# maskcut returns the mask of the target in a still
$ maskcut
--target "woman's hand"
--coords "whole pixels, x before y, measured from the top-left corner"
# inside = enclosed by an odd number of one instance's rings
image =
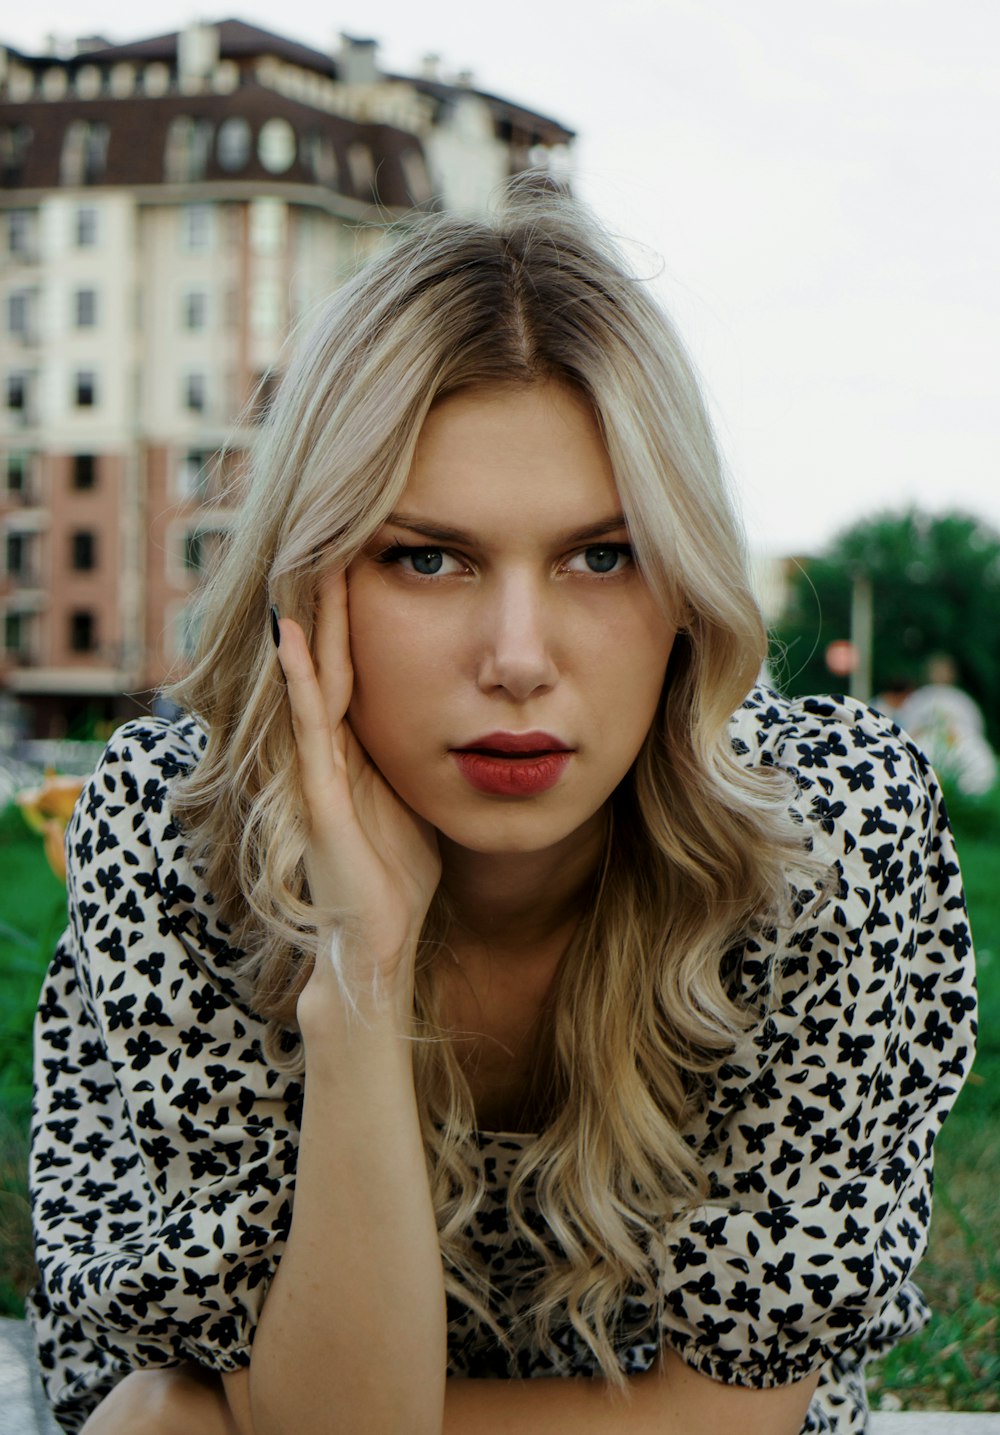
[[[115,1386],[91,1415],[84,1426],[81,1435],[194,1435],[254,1435],[245,1398],[241,1395],[242,1410],[239,1417],[234,1413],[219,1377],[212,1372],[192,1365],[165,1369],[135,1369]],[[241,1393],[246,1384],[246,1371],[228,1379],[241,1379]]]
[[[301,628],[293,619],[281,619],[278,655],[286,680],[310,832],[305,865],[319,928],[337,935],[341,973],[353,992],[386,985],[408,1003],[417,938],[441,873],[435,831],[407,807],[375,768],[352,733],[346,716],[353,689],[346,576],[342,571],[326,579],[321,589],[316,634],[315,667]]]

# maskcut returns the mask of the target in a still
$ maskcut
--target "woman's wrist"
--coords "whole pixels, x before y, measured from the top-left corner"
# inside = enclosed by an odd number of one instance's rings
[[[321,939],[313,969],[298,998],[297,1017],[300,1031],[307,1048],[312,1038],[328,1041],[331,1031],[346,1022],[353,1028],[393,1030],[408,1035],[413,1005],[413,955],[396,953],[377,960],[357,939],[335,932]]]

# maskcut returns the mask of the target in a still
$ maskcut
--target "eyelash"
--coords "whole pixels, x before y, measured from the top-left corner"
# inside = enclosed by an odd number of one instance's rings
[[[420,555],[439,554],[453,558],[459,562],[467,561],[445,548],[432,545],[414,545],[392,544],[376,556],[378,564],[402,566],[404,561]],[[633,555],[631,545],[624,543],[604,543],[588,545],[571,556],[575,558],[590,552],[613,552],[628,560],[626,564],[608,573],[601,573],[590,569],[590,576],[600,579],[608,579],[618,577],[631,564]],[[439,575],[433,574],[419,574],[410,570],[410,576],[429,581]]]

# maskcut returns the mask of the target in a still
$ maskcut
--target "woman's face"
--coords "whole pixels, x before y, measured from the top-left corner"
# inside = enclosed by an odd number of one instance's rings
[[[634,563],[607,452],[588,404],[571,389],[550,381],[533,387],[465,391],[434,407],[422,428],[407,486],[398,509],[349,569],[350,633],[355,682],[348,720],[373,762],[406,803],[457,845],[481,853],[539,852],[575,836],[590,837],[601,809],[636,757],[656,711],[676,627],[663,614]]]

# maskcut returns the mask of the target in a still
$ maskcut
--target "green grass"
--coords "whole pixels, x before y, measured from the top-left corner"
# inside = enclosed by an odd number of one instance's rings
[[[4,877],[0,907],[0,1254],[0,1314],[20,1314],[22,1293],[30,1279],[32,1268],[25,1171],[26,1128],[30,1112],[31,1024],[44,971],[66,916],[64,889],[46,864],[40,839],[29,833],[17,809],[0,811],[0,869]]]
[[[917,1278],[935,1313],[925,1331],[899,1345],[872,1369],[871,1402],[876,1409],[883,1395],[895,1396],[905,1410],[1000,1411],[1000,1165],[1000,816],[1000,791],[987,798],[974,800],[953,795],[948,802],[957,836],[976,949],[980,1001],[978,1053],[973,1071],[937,1143],[934,1214],[928,1251]]]
[[[935,1312],[925,1332],[903,1343],[870,1370],[873,1407],[885,1396],[896,1397],[905,1409],[1000,1411],[1000,1225],[997,1195],[1000,1181],[1000,790],[987,800],[951,800],[977,947],[980,990],[980,1047],[975,1068],[938,1142],[935,1209],[929,1250],[917,1277]],[[29,1090],[31,1018],[48,957],[64,919],[63,892],[44,861],[40,842],[28,833],[16,811],[0,812],[0,866],[5,878],[0,899],[0,1313],[18,1314],[32,1267],[24,1172]]]

